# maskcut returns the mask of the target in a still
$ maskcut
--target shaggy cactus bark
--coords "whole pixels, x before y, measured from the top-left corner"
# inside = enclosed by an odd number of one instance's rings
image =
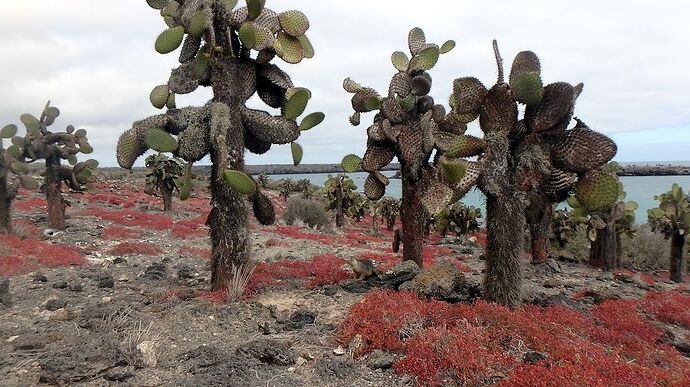
[[[244,150],[259,154],[267,153],[274,144],[291,144],[295,166],[302,160],[302,148],[295,141],[302,131],[308,130],[323,122],[323,113],[314,113],[307,116],[298,125],[295,119],[303,114],[311,95],[307,89],[294,87],[290,77],[271,62],[276,56],[289,63],[297,63],[314,55],[313,47],[305,34],[309,27],[309,22],[304,14],[298,11],[275,12],[265,7],[265,1],[248,0],[246,7],[235,8],[238,1],[216,0],[148,1],[153,8],[159,10],[169,28],[161,33],[155,43],[155,49],[162,54],[173,52],[180,46],[179,67],[173,70],[167,83],[154,88],[150,95],[152,106],[161,109],[167,107],[167,112],[137,122],[119,138],[117,153],[118,161],[123,168],[131,168],[137,158],[149,149],[172,153],[190,163],[196,162],[209,155],[212,163],[211,190],[211,211],[207,220],[212,240],[212,290],[224,290],[236,269],[249,263],[247,220],[249,198],[255,215],[261,224],[271,224],[275,219],[274,209],[269,198],[260,191],[251,177],[244,172]],[[175,108],[175,94],[190,94],[200,86],[212,87],[213,99],[205,107]],[[279,116],[246,107],[246,103],[255,93],[269,106],[282,110]]]

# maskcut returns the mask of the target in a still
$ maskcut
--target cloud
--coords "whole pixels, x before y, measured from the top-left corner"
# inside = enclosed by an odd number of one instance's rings
[[[621,140],[621,158],[634,159],[681,157],[688,141],[676,141],[690,130],[690,106],[687,102],[687,92],[690,88],[690,51],[684,49],[690,29],[684,18],[690,13],[690,2],[661,0],[650,6],[647,1],[565,1],[561,0],[465,1],[439,0],[423,2],[408,0],[386,1],[326,1],[320,0],[268,1],[268,6],[280,11],[295,7],[304,11],[311,20],[310,36],[318,55],[298,65],[278,64],[292,75],[295,84],[312,89],[314,97],[308,109],[327,113],[326,121],[299,139],[305,150],[304,162],[337,162],[344,153],[361,153],[366,143],[365,127],[372,117],[364,117],[362,127],[354,128],[347,122],[351,111],[348,94],[341,89],[342,80],[347,76],[384,92],[394,71],[389,59],[392,52],[406,49],[406,34],[413,25],[424,28],[430,41],[457,40],[458,48],[443,57],[432,73],[434,80],[433,98],[445,104],[454,78],[472,74],[487,84],[495,82],[496,70],[490,41],[497,38],[507,67],[515,53],[530,48],[541,57],[545,81],[585,82],[585,91],[578,102],[576,114],[593,127]],[[98,157],[104,165],[114,165],[114,147],[119,134],[137,120],[157,112],[148,104],[148,93],[155,85],[166,82],[170,69],[176,65],[176,55],[161,56],[153,51],[153,40],[165,26],[160,17],[141,0],[112,1],[74,0],[68,1],[7,2],[0,17],[0,52],[4,52],[0,65],[0,122],[17,122],[20,113],[39,112],[48,98],[64,112],[58,125],[74,124],[88,129]],[[289,148],[282,146],[261,157],[247,156],[250,163],[291,163]],[[178,105],[204,103],[212,94],[207,90],[178,98]],[[637,145],[651,134],[657,140],[648,147]]]

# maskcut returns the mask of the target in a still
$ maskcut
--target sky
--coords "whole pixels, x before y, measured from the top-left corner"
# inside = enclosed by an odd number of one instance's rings
[[[690,159],[690,27],[690,2],[686,0],[629,1],[609,0],[385,0],[268,0],[266,6],[278,12],[298,8],[308,16],[312,26],[307,33],[316,49],[316,57],[293,66],[275,58],[274,62],[291,75],[295,85],[309,88],[314,94],[307,111],[323,111],[327,117],[323,124],[303,134],[299,141],[305,149],[304,163],[338,163],[344,154],[365,152],[366,128],[374,117],[365,115],[362,126],[352,127],[347,120],[352,113],[349,95],[341,87],[346,76],[385,93],[391,76],[396,72],[389,59],[392,51],[406,51],[407,32],[414,27],[424,28],[429,42],[457,41],[456,49],[443,56],[431,73],[434,80],[432,95],[438,103],[446,104],[455,78],[472,74],[489,86],[497,80],[491,40],[497,39],[508,70],[513,57],[521,50],[532,50],[540,56],[544,83],[563,81],[586,84],[575,113],[593,128],[610,136],[619,143],[618,161],[669,161]],[[169,71],[177,65],[177,54],[161,55],[153,50],[155,38],[166,27],[161,17],[142,0],[41,0],[4,2],[0,16],[0,126],[19,122],[20,113],[39,114],[48,99],[63,112],[55,125],[60,129],[69,124],[88,129],[95,157],[104,166],[116,166],[114,151],[118,136],[135,121],[159,113],[147,100],[152,87],[167,82]],[[258,156],[247,153],[248,164],[275,164],[292,162],[289,146],[274,146],[268,154]],[[203,104],[212,96],[210,91],[199,89],[195,93],[177,97],[178,106]],[[263,107],[255,99],[250,106]]]

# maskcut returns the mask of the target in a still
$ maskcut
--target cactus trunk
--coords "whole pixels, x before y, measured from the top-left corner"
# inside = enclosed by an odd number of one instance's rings
[[[415,181],[403,170],[402,181],[402,193],[401,216],[403,235],[403,260],[407,260],[414,261],[419,267],[423,266],[422,254],[423,250],[423,241],[424,229],[426,225],[425,213],[420,194],[422,192],[421,181]]]
[[[212,246],[212,290],[217,291],[225,290],[235,267],[246,265],[249,261],[248,210],[246,198],[239,193],[231,189],[223,177],[224,171],[228,168],[240,171],[244,170],[244,130],[240,114],[240,102],[236,96],[240,94],[235,88],[242,84],[239,79],[241,72],[236,69],[234,61],[215,61],[213,84],[214,101],[224,103],[230,107],[230,127],[212,129],[216,130],[221,129],[221,133],[213,133],[214,143],[211,150],[212,170],[211,181],[212,209],[207,221],[210,231]]]
[[[521,301],[521,272],[520,259],[524,244],[525,216],[525,205],[523,199],[515,188],[513,167],[509,157],[510,146],[507,137],[499,133],[491,133],[486,136],[487,144],[487,158],[486,173],[481,177],[479,186],[486,196],[487,224],[486,271],[483,287],[483,296],[486,300],[506,305],[518,305]]]
[[[161,186],[160,188],[164,206],[164,210],[165,212],[170,211],[172,210],[173,190],[164,182]]]
[[[336,199],[336,224],[337,228],[342,228],[344,225],[343,202],[343,194],[342,189],[337,189],[335,193]]]
[[[61,189],[62,183],[59,171],[61,161],[57,155],[52,155],[46,158],[46,173],[44,189],[46,197],[48,214],[48,223],[50,228],[63,231],[66,227],[65,222],[65,210],[67,205],[62,195]]]
[[[589,264],[594,267],[602,268],[608,271],[616,268],[617,254],[617,238],[614,224],[608,223],[605,228],[597,230],[597,235],[595,239],[591,244]]]
[[[671,281],[678,283],[682,283],[684,270],[683,269],[683,252],[685,241],[685,237],[676,230],[673,233],[671,239],[670,273],[670,277]]]
[[[544,263],[548,260],[549,248],[549,237],[553,212],[553,206],[550,202],[536,201],[533,200],[527,211],[527,219],[529,226],[531,237],[532,264]]]
[[[12,233],[11,212],[11,202],[12,200],[10,190],[8,186],[6,177],[2,177],[0,180],[0,233]]]

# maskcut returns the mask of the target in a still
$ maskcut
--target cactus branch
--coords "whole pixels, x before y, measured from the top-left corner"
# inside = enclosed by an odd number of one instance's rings
[[[497,66],[498,72],[498,78],[497,83],[499,84],[504,83],[505,79],[504,74],[504,69],[503,60],[500,53],[497,41],[495,38],[492,43],[493,45],[493,49]]]

